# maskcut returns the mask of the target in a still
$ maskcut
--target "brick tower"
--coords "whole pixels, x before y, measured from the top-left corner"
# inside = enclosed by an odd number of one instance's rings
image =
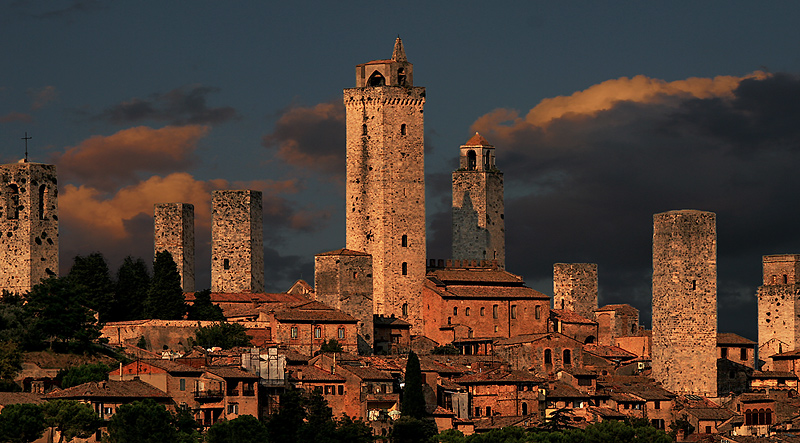
[[[589,319],[594,319],[594,312],[598,307],[598,288],[597,265],[593,263],[557,263],[553,265],[554,308],[571,310]]]
[[[505,254],[504,203],[503,192],[503,174],[495,166],[495,148],[484,138],[477,133],[460,147],[460,165],[458,170],[452,173],[452,191],[453,197],[452,220],[453,235],[452,244],[452,258],[458,260],[496,260],[500,267],[504,268]]]
[[[21,294],[25,293],[42,280],[52,276],[57,276],[59,269],[57,182],[56,166],[30,162],[22,160],[19,163],[0,165],[0,267],[0,289]]]
[[[420,304],[422,285],[426,274],[424,152],[423,148],[425,88],[413,86],[413,65],[408,62],[400,39],[397,38],[391,59],[373,61],[356,66],[356,87],[343,90],[346,110],[347,169],[346,200],[346,249],[369,253],[373,257],[374,313],[386,316],[394,315],[411,322],[417,332],[421,331]]]
[[[315,299],[327,305],[340,310],[352,316],[358,320],[358,353],[367,355],[372,354],[374,344],[373,309],[373,278],[372,257],[366,253],[344,249],[332,251],[315,255]]]
[[[800,292],[800,255],[792,254],[788,255],[768,255],[763,257],[763,285],[758,288],[757,296],[758,300],[758,330],[759,358],[770,363],[769,357],[774,354],[796,350],[800,344],[800,304],[797,297]]]
[[[717,393],[716,345],[717,327],[716,214],[694,210],[677,210],[654,215],[653,252],[652,317],[652,359],[653,377],[669,391],[715,397]]]
[[[262,205],[262,192],[252,190],[219,190],[213,192],[212,217],[212,262],[211,291],[222,293],[255,293],[264,292],[263,224]]]
[[[154,208],[154,220],[155,254],[166,250],[171,254],[181,276],[181,284],[184,292],[195,292],[195,263],[194,208],[192,204],[182,203],[157,203]]]

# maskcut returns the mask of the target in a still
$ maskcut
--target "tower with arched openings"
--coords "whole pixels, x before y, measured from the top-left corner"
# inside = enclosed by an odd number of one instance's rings
[[[424,151],[424,120],[425,88],[413,85],[413,65],[408,62],[401,40],[397,38],[391,59],[373,61],[356,66],[356,87],[345,89],[347,169],[346,198],[346,247],[350,250],[366,252],[373,257],[373,308],[375,314],[402,318],[410,322],[417,330],[421,330],[420,303],[422,286],[426,273]]]

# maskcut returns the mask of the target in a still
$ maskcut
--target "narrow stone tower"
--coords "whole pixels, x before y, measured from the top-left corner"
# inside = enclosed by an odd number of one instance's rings
[[[154,250],[156,255],[162,251],[169,251],[177,266],[178,271],[181,276],[181,284],[184,292],[195,292],[195,247],[194,224],[194,205],[186,203],[157,203],[154,208],[154,229],[155,245]]]
[[[716,262],[717,258],[716,217],[715,213],[692,210],[676,210],[654,215],[653,253],[652,316],[652,361],[653,375],[666,389],[674,392],[715,397],[717,393],[716,342],[717,336],[717,281]]]
[[[255,293],[264,292],[263,222],[262,207],[262,192],[252,190],[219,190],[213,192],[212,217],[212,262],[211,291],[222,293]]]
[[[346,198],[346,248],[371,254],[373,261],[374,313],[386,316],[394,315],[411,323],[417,333],[421,332],[420,302],[422,286],[426,273],[424,153],[423,145],[425,88],[413,86],[413,65],[408,62],[400,39],[397,38],[391,59],[373,61],[356,66],[356,88],[344,89],[344,102],[346,109],[347,169]]]
[[[499,267],[504,268],[505,254],[504,199],[503,174],[495,166],[495,148],[484,138],[477,133],[460,147],[460,165],[458,170],[452,173],[452,194],[453,199],[452,216],[453,237],[452,242],[452,258],[458,260],[496,260]]]
[[[794,350],[800,346],[800,305],[797,298],[800,293],[800,255],[792,254],[785,255],[768,255],[763,257],[763,285],[758,288],[757,296],[758,300],[758,332],[759,354],[760,359],[766,360],[768,365],[767,369],[771,369],[771,355]]]
[[[372,257],[368,254],[362,252],[345,249],[341,249],[315,255],[315,299],[327,305],[340,310],[352,316],[358,320],[358,335],[357,340],[359,354],[366,355],[372,354],[374,344],[373,302],[373,278]]]
[[[557,263],[553,265],[554,308],[571,310],[591,320],[594,320],[594,311],[598,309],[598,283],[597,264],[591,263]]]
[[[23,160],[18,163],[0,165],[0,290],[23,294],[45,278],[57,276],[59,269],[58,216],[57,198],[58,194],[56,166],[30,162]]]

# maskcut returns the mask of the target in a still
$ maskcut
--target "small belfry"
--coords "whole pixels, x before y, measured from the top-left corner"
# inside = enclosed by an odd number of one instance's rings
[[[56,165],[29,162],[26,158],[17,163],[0,165],[0,264],[0,290],[23,294],[44,279],[57,276],[59,268],[58,215],[58,194]]]
[[[505,262],[504,188],[503,181],[503,174],[495,165],[495,147],[477,132],[460,149],[460,168],[452,173],[452,226],[453,230],[452,247],[452,257],[457,260],[495,261],[500,268],[504,268]]]
[[[408,62],[401,40],[397,37],[391,59],[370,61],[356,66],[356,88],[345,89],[347,170],[346,197],[346,247],[350,250],[364,252],[373,257],[373,308],[375,314],[402,318],[410,322],[419,331],[422,325],[419,308],[423,281],[426,273],[424,151],[424,120],[425,88],[413,85],[413,65]]]

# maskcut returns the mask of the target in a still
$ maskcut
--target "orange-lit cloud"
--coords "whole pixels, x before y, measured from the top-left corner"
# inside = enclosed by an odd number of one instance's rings
[[[53,86],[46,86],[41,88],[35,89],[29,89],[28,94],[32,100],[31,109],[36,110],[40,109],[57,98],[58,94],[57,89]]]
[[[10,123],[14,122],[29,123],[33,123],[33,117],[29,114],[17,112],[10,112],[6,114],[1,116],[0,117],[0,123]]]
[[[73,147],[67,148],[64,153],[53,156],[50,161],[58,165],[60,174],[66,181],[75,180],[90,188],[107,192],[122,186],[137,183],[140,173],[156,173],[165,174],[185,169],[192,164],[197,144],[209,131],[208,126],[191,125],[182,127],[169,126],[159,129],[141,126],[123,130],[109,136],[94,136]]]
[[[497,128],[501,123],[505,127],[524,124],[540,127],[546,127],[556,119],[591,115],[610,109],[619,102],[648,103],[659,101],[669,97],[705,99],[715,97],[732,98],[734,91],[743,79],[755,78],[760,79],[765,78],[768,74],[758,71],[744,77],[726,76],[719,76],[712,78],[701,78],[695,77],[669,82],[640,75],[630,78],[624,77],[606,81],[570,95],[544,99],[534,107],[522,119],[517,111],[504,109],[495,110],[479,118],[472,126],[472,130],[487,134],[493,131],[506,132],[505,128]]]

